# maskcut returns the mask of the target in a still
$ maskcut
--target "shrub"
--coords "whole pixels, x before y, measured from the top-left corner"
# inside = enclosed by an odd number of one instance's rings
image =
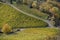
[[[32,7],[36,8],[37,4],[37,1],[33,1],[32,6]]]
[[[50,10],[51,14],[52,13],[59,18],[60,17],[59,13],[59,9],[56,7],[52,7]]]
[[[60,10],[56,7],[52,7],[54,8],[51,8],[51,11],[55,13],[56,13]]]
[[[4,24],[2,28],[2,32],[5,33],[9,33],[13,30],[11,28],[8,24]]]

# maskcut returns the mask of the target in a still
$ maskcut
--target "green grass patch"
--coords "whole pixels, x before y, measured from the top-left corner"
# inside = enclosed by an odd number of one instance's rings
[[[8,23],[11,27],[15,28],[20,27],[24,28],[25,27],[46,27],[47,25],[47,23],[46,23],[41,20],[36,19],[32,17],[26,15],[16,10],[10,6],[5,4],[2,4],[2,6],[0,2],[0,4],[1,5],[0,8],[0,28],[5,24],[3,23]]]
[[[17,34],[7,35],[2,35],[0,36],[0,40],[57,40],[56,37],[57,35],[58,37],[58,34],[59,30],[55,28],[30,28],[26,29],[22,31],[15,33]]]

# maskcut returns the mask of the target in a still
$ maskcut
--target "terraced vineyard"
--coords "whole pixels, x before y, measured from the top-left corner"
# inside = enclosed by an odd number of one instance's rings
[[[1,7],[0,5],[0,29],[2,27],[4,23],[8,23],[11,27],[15,28],[22,27],[22,28],[25,27],[47,27],[47,23],[44,22],[40,20],[38,20],[32,17],[25,15],[11,7],[5,4],[1,4],[0,2]]]

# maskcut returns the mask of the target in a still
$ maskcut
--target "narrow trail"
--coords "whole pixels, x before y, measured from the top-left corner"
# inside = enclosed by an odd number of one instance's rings
[[[8,5],[9,5],[20,12],[31,17],[41,20],[45,22],[49,25],[50,29],[51,28],[55,27],[50,23],[52,22],[49,21],[36,16],[25,12],[19,9],[13,5],[8,3]],[[6,2],[6,4],[7,4],[7,3]]]

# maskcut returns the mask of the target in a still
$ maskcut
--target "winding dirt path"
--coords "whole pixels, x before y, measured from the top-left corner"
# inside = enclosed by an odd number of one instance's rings
[[[12,7],[22,13],[31,17],[41,20],[45,22],[49,25],[49,27],[53,28],[54,27],[49,20],[46,20],[36,16],[23,11],[19,9],[13,5],[8,3],[4,3],[10,5]]]

